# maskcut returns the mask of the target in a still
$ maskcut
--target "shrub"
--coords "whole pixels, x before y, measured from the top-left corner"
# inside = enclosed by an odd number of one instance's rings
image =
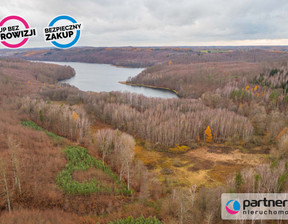
[[[252,98],[252,94],[246,90],[244,89],[240,89],[242,90],[233,90],[230,95],[231,96],[229,97],[235,101],[242,101],[240,102],[246,101],[250,101]]]
[[[172,148],[169,148],[169,152],[178,154],[179,153],[184,153],[186,152],[191,148],[185,145],[179,146],[177,143],[176,146]]]
[[[60,141],[62,138],[59,136],[53,133],[46,130],[39,126],[35,123],[34,122],[29,120],[30,121],[22,121],[21,124],[26,127],[28,127],[35,130],[39,131],[43,131],[47,134],[46,135]]]
[[[65,149],[65,154],[68,161],[66,165],[65,169],[60,172],[57,177],[56,180],[57,185],[69,194],[89,194],[99,192],[105,192],[119,194],[131,195],[133,191],[127,189],[125,184],[119,181],[117,175],[113,173],[109,166],[103,165],[102,161],[96,159],[88,154],[88,149],[76,146],[70,146]],[[101,170],[113,179],[114,183],[114,187],[112,188],[94,178],[89,181],[79,182],[73,179],[72,176],[73,172],[77,170],[84,170],[82,171],[88,170],[89,167],[93,167]]]
[[[112,221],[107,224],[161,224],[161,223],[157,218],[153,217],[145,218],[142,216],[138,218],[134,219],[134,218],[130,216],[130,217],[123,219]]]

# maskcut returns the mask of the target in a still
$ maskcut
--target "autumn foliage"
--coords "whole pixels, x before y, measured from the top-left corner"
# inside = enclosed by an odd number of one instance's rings
[[[212,140],[212,134],[211,130],[209,126],[208,125],[205,131],[205,138],[207,143],[210,143]]]
[[[32,120],[44,128],[57,134],[61,136],[66,137],[72,140],[81,140],[88,135],[90,123],[86,114],[82,109],[78,108],[73,109],[66,105],[51,104],[51,103],[41,100],[33,100],[28,97],[23,99],[19,102],[20,110],[26,115],[28,115],[28,119]]]
[[[221,142],[230,137],[235,136],[241,139],[248,140],[254,130],[248,119],[233,112],[225,109],[212,109],[204,105],[201,101],[192,99],[172,99],[166,100],[149,98],[135,94],[127,93],[113,92],[111,93],[100,93],[96,95],[88,94],[84,94],[84,103],[88,112],[95,115],[104,122],[110,124],[114,127],[145,139],[150,142],[159,144],[167,147],[174,147],[176,144],[181,145],[189,145],[196,141],[199,135],[203,136],[203,133],[209,123],[211,127],[213,129],[214,141]]]
[[[72,68],[13,59],[0,59],[0,223],[127,223],[132,222],[177,223],[221,223],[219,198],[223,192],[287,192],[287,110],[288,106],[287,87],[287,70],[285,63],[280,66],[275,63],[272,67],[263,66],[262,61],[285,57],[286,53],[272,52],[264,50],[203,50],[196,48],[78,48],[61,51],[51,49],[18,52],[21,57],[55,60],[68,59],[135,66],[154,65],[130,81],[175,89],[186,98],[170,99],[148,98],[137,94],[115,92],[105,93],[84,92],[64,84],[57,84],[57,81],[73,76],[74,72]],[[222,175],[226,157],[234,150],[245,151],[246,156],[255,155],[252,168],[245,162],[238,167],[230,166],[228,172],[233,175],[227,177],[226,182],[217,187],[188,186],[187,182],[176,179],[173,173],[176,169],[187,178],[194,178],[196,166],[207,161],[197,159],[197,155],[192,150],[195,146],[208,151],[227,154],[220,161],[210,162],[209,169],[203,165],[198,173],[214,172],[213,176]],[[148,161],[137,155],[139,148],[145,153],[158,153],[159,157],[152,161]],[[187,167],[183,166],[185,160],[171,164],[161,156],[187,158]],[[273,158],[273,163],[264,163],[266,157]],[[263,160],[258,166],[260,155]]]

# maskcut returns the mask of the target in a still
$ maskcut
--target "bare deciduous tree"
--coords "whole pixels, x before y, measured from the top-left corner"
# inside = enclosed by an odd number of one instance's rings
[[[98,146],[101,154],[102,156],[102,161],[104,166],[105,162],[105,158],[111,154],[112,154],[114,146],[114,144],[113,140],[115,132],[113,130],[109,129],[100,129],[96,134],[96,143]]]
[[[20,175],[19,158],[19,145],[13,140],[12,136],[9,136],[8,139],[8,144],[9,152],[12,164],[13,169],[14,179],[15,185],[21,196],[22,192],[21,187]]]
[[[8,183],[6,173],[7,166],[6,168],[6,163],[3,158],[0,158],[0,167],[1,181],[3,184],[4,192],[6,196],[7,204],[9,212],[11,212],[11,208],[10,195]]]
[[[29,115],[31,120],[42,126],[44,128],[57,134],[61,136],[66,137],[74,141],[81,140],[89,134],[90,123],[86,113],[83,109],[79,108],[73,109],[69,106],[65,105],[52,104],[43,100],[37,100],[27,97],[21,100],[21,111]]]
[[[127,176],[127,185],[128,191],[130,188],[130,167],[134,157],[134,149],[136,144],[134,138],[131,136],[125,133],[121,133],[115,144],[116,144],[116,152],[118,155],[119,160],[120,164],[120,180],[121,180],[123,173],[126,172]]]
[[[252,134],[253,128],[250,122],[246,117],[238,115],[234,112],[224,109],[212,109],[204,105],[200,100],[190,99],[168,99],[170,100],[148,98],[135,94],[127,93],[113,92],[111,93],[100,93],[96,95],[86,95],[84,102],[98,118],[105,122],[110,123],[113,127],[140,137],[150,142],[159,144],[167,147],[171,147],[177,144],[192,144],[197,140],[198,136],[202,136],[208,124],[213,132],[213,138],[215,142],[222,142],[229,138],[235,138],[247,140]]]
[[[174,189],[172,195],[171,194],[171,199],[175,206],[177,216],[179,217],[179,223],[182,224],[184,223],[184,220],[189,219],[187,220],[192,220],[191,215],[193,214],[191,214],[195,199],[196,193],[196,185],[192,185],[189,189],[182,189],[184,188],[178,189]]]

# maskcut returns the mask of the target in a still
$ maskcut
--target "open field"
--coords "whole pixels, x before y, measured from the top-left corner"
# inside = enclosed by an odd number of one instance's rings
[[[138,144],[135,149],[136,157],[142,161],[143,161],[150,171],[155,172],[162,183],[173,187],[182,186],[189,186],[196,184],[199,186],[203,185],[209,187],[225,184],[227,178],[233,176],[242,169],[246,167],[254,167],[266,161],[267,163],[267,154],[260,151],[254,154],[250,153],[243,153],[241,149],[216,144],[204,146],[194,149],[182,154],[167,153],[159,152],[152,150],[148,150],[140,144]]]

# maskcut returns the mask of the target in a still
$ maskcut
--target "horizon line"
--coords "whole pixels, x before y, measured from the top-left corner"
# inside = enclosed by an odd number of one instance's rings
[[[215,47],[221,48],[221,47],[225,48],[234,47],[232,48],[239,47],[241,48],[246,47],[255,47],[253,48],[262,47],[288,47],[288,43],[287,45],[282,44],[284,45],[167,45],[163,46],[159,45],[143,46],[139,45],[133,45],[113,46],[76,46],[68,49],[79,48],[177,48],[175,47],[182,48],[207,48],[211,47],[212,48],[217,48]],[[13,51],[31,49],[50,49],[65,50],[69,50],[67,49],[60,49],[53,47],[25,47],[16,49],[4,48],[0,48],[0,50],[11,50]]]

